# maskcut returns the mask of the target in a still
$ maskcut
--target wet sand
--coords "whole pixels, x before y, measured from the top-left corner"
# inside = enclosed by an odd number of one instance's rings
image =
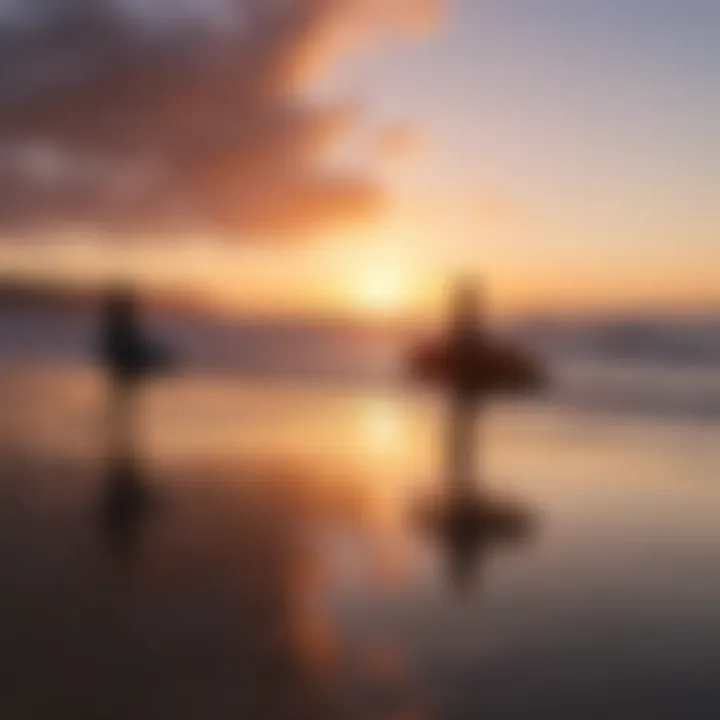
[[[509,544],[487,533],[468,558],[466,583],[453,580],[454,551],[470,542],[464,530],[449,544],[413,524],[409,508],[427,487],[439,488],[436,416],[397,397],[327,396],[306,388],[242,386],[213,379],[181,379],[147,397],[142,468],[108,468],[99,458],[96,420],[103,410],[97,384],[84,374],[52,375],[44,371],[10,388],[24,391],[1,459],[0,497],[0,718],[74,718],[366,718],[656,720],[713,720],[720,715],[720,698],[714,672],[720,661],[720,498],[717,424],[571,413],[559,407],[525,406],[493,410],[486,426],[486,473],[479,484],[536,512],[532,533]]]
[[[118,499],[106,467],[90,464],[4,458],[0,508],[0,632],[2,639],[0,685],[0,718],[28,718],[317,718],[342,716],[334,701],[331,634],[313,600],[321,569],[311,551],[309,528],[330,513],[352,526],[360,521],[361,509],[349,492],[327,492],[317,477],[304,480],[297,468],[293,474],[270,468],[175,468],[153,477],[148,473],[133,479],[138,485],[134,499]]]

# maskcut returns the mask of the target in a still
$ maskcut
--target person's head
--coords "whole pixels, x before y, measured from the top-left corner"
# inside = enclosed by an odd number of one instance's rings
[[[136,306],[136,300],[135,293],[129,285],[117,285],[112,287],[106,292],[105,299],[105,313],[106,321],[112,325],[128,325],[132,324],[135,318]]]
[[[480,320],[482,308],[482,299],[478,281],[470,277],[460,277],[455,282],[452,289],[451,308],[451,314],[453,323],[457,326],[467,329],[475,327]]]

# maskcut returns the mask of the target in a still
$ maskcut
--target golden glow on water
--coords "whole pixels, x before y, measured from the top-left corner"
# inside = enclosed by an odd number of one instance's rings
[[[403,421],[398,405],[389,399],[380,397],[366,399],[361,408],[359,417],[361,430],[358,440],[368,453],[382,457],[391,457],[399,453],[405,440]]]

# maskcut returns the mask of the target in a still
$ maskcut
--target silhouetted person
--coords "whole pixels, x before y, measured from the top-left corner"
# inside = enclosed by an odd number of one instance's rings
[[[460,282],[454,291],[447,344],[447,384],[449,412],[447,447],[447,470],[450,492],[457,494],[458,500],[469,499],[464,496],[472,495],[474,488],[473,472],[476,449],[475,423],[484,386],[487,381],[484,364],[488,351],[488,342],[484,329],[479,325],[480,309],[480,299],[474,287],[466,282]]]
[[[447,484],[446,491],[428,512],[423,512],[423,522],[438,538],[448,556],[451,574],[456,584],[463,585],[469,576],[480,554],[494,544],[527,536],[531,525],[529,516],[518,507],[494,502],[477,488],[475,475],[476,421],[485,399],[493,395],[528,391],[537,388],[543,382],[543,374],[537,363],[520,349],[505,346],[492,340],[483,322],[481,298],[474,285],[466,281],[459,281],[453,291],[448,332],[440,341],[420,346],[411,357],[411,372],[423,382],[438,384],[448,393],[448,432],[446,440]]]
[[[107,372],[109,385],[108,410],[108,429],[110,457],[117,460],[133,457],[135,445],[133,434],[135,424],[134,413],[137,389],[143,379],[158,374],[169,367],[171,363],[169,354],[144,336],[140,330],[137,299],[132,289],[127,287],[116,287],[107,294],[104,311],[102,346],[102,360]]]
[[[460,499],[473,489],[473,474],[476,436],[475,423],[485,400],[493,395],[525,392],[536,389],[544,380],[542,371],[537,362],[522,350],[493,341],[484,323],[481,298],[475,286],[468,281],[462,280],[455,286],[451,303],[448,333],[438,341],[422,345],[410,356],[410,371],[424,383],[439,385],[447,394],[449,413],[447,448],[449,491]]]

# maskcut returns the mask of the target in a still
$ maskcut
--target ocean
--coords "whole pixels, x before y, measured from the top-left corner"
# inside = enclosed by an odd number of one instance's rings
[[[720,693],[713,674],[720,661],[720,387],[720,365],[706,327],[629,335],[613,328],[507,331],[535,347],[551,368],[551,387],[535,397],[491,400],[477,421],[477,487],[522,509],[528,530],[510,541],[487,535],[471,550],[449,544],[414,520],[416,503],[444,487],[445,403],[441,393],[410,384],[401,371],[408,337],[343,328],[150,317],[148,327],[178,352],[178,372],[149,385],[138,403],[139,473],[157,500],[157,509],[118,528],[98,511],[108,479],[104,463],[105,381],[93,360],[95,330],[93,316],[56,317],[15,313],[0,318],[3,470],[0,543],[1,637],[0,715],[5,718],[57,716],[119,718],[331,717],[440,718],[705,719],[720,715]]]

